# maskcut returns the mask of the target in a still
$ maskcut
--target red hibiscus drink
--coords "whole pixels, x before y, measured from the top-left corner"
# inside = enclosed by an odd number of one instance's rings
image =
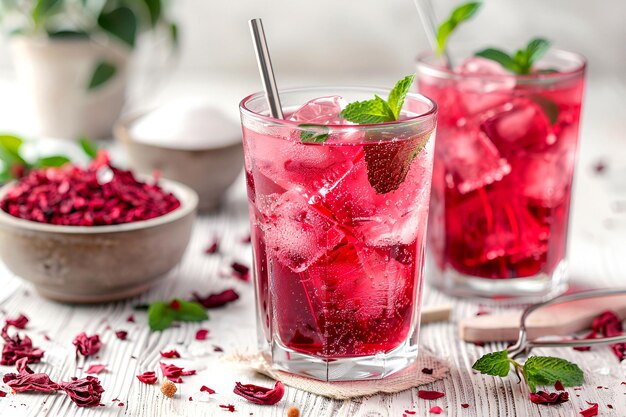
[[[241,111],[253,250],[259,337],[262,349],[271,352],[274,367],[323,380],[343,380],[381,378],[404,368],[414,361],[417,351],[419,312],[425,241],[434,149],[436,105],[425,97],[409,93],[396,122],[357,125],[340,118],[345,103],[390,94],[384,90],[349,88],[314,88],[284,91],[281,95],[285,121],[269,117],[265,97],[259,93],[242,100]]]
[[[578,142],[579,122],[584,83],[585,60],[581,56],[553,49],[524,74],[515,74],[506,70],[497,62],[478,57],[466,59],[453,70],[445,69],[433,55],[418,59],[418,90],[439,104],[439,135],[434,166],[429,235],[429,271],[436,286],[451,294],[497,298],[541,298],[565,289],[565,260],[572,182]]]

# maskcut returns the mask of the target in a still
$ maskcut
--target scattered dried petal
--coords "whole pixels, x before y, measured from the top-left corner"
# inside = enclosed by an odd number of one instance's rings
[[[237,381],[233,392],[236,394],[254,403],[268,405],[272,405],[278,403],[284,395],[285,390],[281,381],[277,381],[273,389],[250,384],[242,384]]]
[[[232,289],[228,289],[219,293],[211,294],[205,297],[203,297],[196,292],[192,292],[193,300],[201,304],[203,307],[208,309],[221,307],[231,302],[236,301],[239,297],[238,293]]]
[[[464,408],[469,408],[470,405],[466,403],[464,403],[460,405]]]
[[[231,404],[225,405],[220,404],[219,407],[224,409],[230,412],[234,412],[233,413],[236,411],[235,406]]]
[[[592,331],[586,335],[582,338],[584,340],[594,339],[597,337],[597,333],[594,331]],[[572,348],[575,350],[580,351],[588,351],[592,348],[589,346],[577,346]],[[577,339],[580,340],[582,340],[581,339]]]
[[[177,392],[177,388],[175,384],[169,380],[164,380],[162,383],[160,388],[162,393],[166,396],[170,398],[172,398],[175,394]]]
[[[530,399],[532,403],[539,404],[547,405],[554,404],[558,404],[569,401],[569,395],[567,392],[555,393],[550,393],[542,391],[538,391],[535,393],[530,393]]]
[[[214,394],[216,391],[204,385],[200,388],[200,392],[207,392],[209,394]]]
[[[206,340],[208,336],[209,332],[209,330],[205,329],[200,329],[196,332],[195,339],[198,340]]]
[[[434,406],[429,409],[429,413],[434,414],[440,414],[444,411],[443,410],[440,406]]]
[[[607,167],[604,161],[600,160],[598,160],[593,166],[593,171],[597,174],[601,174],[605,172]]]
[[[176,350],[169,350],[171,351],[161,352],[160,353],[161,357],[168,358],[179,358],[181,357],[178,351]]]
[[[177,299],[173,299],[170,303],[169,305],[172,309],[177,310],[181,309],[180,308],[180,301]]]
[[[559,380],[557,380],[554,386],[556,391],[564,391],[565,389],[561,381]]]
[[[415,415],[416,413],[416,411],[405,410],[404,413],[411,415]]]
[[[102,372],[106,369],[106,365],[102,364],[94,364],[89,366],[85,373],[90,374],[98,374]]]
[[[59,384],[61,389],[65,391],[74,403],[80,407],[97,406],[101,403],[101,397],[104,390],[101,385],[99,380],[96,377],[88,376],[86,378],[78,379],[68,382],[63,382]]]
[[[76,355],[81,354],[84,356],[88,356],[93,355],[99,352],[101,345],[99,335],[87,336],[85,332],[81,332],[73,341],[73,343],[76,347]]]
[[[222,347],[218,346],[214,346],[213,348],[214,352],[224,352],[224,349]]]
[[[243,281],[249,281],[249,267],[238,262],[233,262],[231,265],[232,270],[235,277]]]
[[[593,417],[598,415],[598,404],[594,403],[592,406],[584,410],[582,410],[578,413],[580,414],[584,417]]]
[[[146,384],[150,385],[156,383],[158,379],[156,375],[156,372],[152,371],[147,371],[142,374],[136,376],[140,381]]]
[[[182,382],[181,377],[195,374],[197,372],[194,370],[190,370],[186,371],[182,368],[172,364],[159,363],[164,377],[171,381],[179,383]]]
[[[215,239],[210,246],[207,247],[205,251],[206,254],[214,254],[218,252],[219,248],[219,241],[216,239]]]
[[[28,363],[35,363],[40,361],[44,354],[42,349],[33,347],[31,339],[27,336],[22,339],[17,333],[11,338],[8,333],[9,324],[5,324],[1,332],[1,335],[5,342],[2,352],[2,357],[0,361],[0,365],[13,365],[21,358],[28,358]]]
[[[26,326],[29,321],[28,317],[23,314],[21,314],[15,319],[7,319],[6,321],[6,325],[14,326],[18,329],[25,329]]]
[[[251,242],[251,236],[252,235],[248,234],[241,239],[241,243],[248,244],[252,243]]]
[[[605,311],[596,318],[594,320],[592,323],[592,330],[598,333],[602,334],[607,337],[611,337],[621,335],[623,330],[621,321],[615,313],[611,311]]]
[[[134,315],[132,314],[128,316],[126,320],[127,322],[134,323],[136,322],[135,319]]]
[[[418,393],[418,397],[424,399],[429,400],[433,400],[438,399],[446,395],[442,392],[435,391],[419,390]]]
[[[431,368],[424,368],[420,371],[425,374],[432,375],[433,373],[433,369]]]
[[[116,331],[115,333],[117,338],[121,340],[126,340],[127,338],[128,332],[126,331],[120,330],[122,331]]]

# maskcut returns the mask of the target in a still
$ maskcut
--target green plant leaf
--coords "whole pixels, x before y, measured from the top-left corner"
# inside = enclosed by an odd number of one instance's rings
[[[47,31],[48,37],[54,39],[89,39],[89,34],[83,31],[63,30],[57,31]]]
[[[339,116],[344,119],[359,124],[368,124],[381,123],[395,120],[395,115],[387,102],[378,96],[375,96],[375,99],[371,100],[350,103],[342,110]]]
[[[539,60],[542,58],[549,49],[551,45],[551,42],[545,39],[541,38],[537,38],[530,41],[526,49],[526,54],[527,62],[530,68]]]
[[[557,104],[552,100],[544,96],[538,95],[532,95],[528,97],[543,109],[542,110],[549,120],[552,125],[555,125],[558,120],[559,112],[559,108]]]
[[[161,16],[162,10],[162,4],[161,0],[144,0],[144,4],[145,3],[150,15],[150,22],[152,27],[155,27],[159,20]]]
[[[387,101],[395,117],[395,121],[399,119],[400,112],[404,103],[406,96],[413,84],[415,78],[415,74],[411,74],[402,79],[403,80],[398,81],[390,93]]]
[[[98,149],[97,144],[96,146],[89,138],[85,137],[81,137],[79,140],[79,144],[81,148],[86,155],[92,159],[94,159],[97,157]]]
[[[450,15],[448,19],[441,23],[437,31],[437,50],[440,55],[444,52],[448,38],[460,24],[472,18],[478,11],[483,4],[480,2],[470,2],[461,5],[455,8]]]
[[[174,310],[170,308],[168,303],[158,301],[150,304],[148,311],[148,319],[149,327],[154,331],[159,331],[167,329],[173,322],[175,318],[175,314]]]
[[[196,302],[187,301],[178,299],[180,305],[177,311],[176,309],[175,320],[182,321],[191,321],[189,322],[207,320],[208,316],[203,306]]]
[[[135,45],[137,33],[138,20],[133,10],[128,7],[122,6],[108,12],[102,12],[98,18],[98,24],[104,31],[117,38],[126,44],[132,49]]]
[[[42,157],[37,161],[36,166],[41,168],[50,167],[59,167],[65,164],[70,162],[69,158],[63,155],[51,155],[53,156]]]
[[[487,354],[478,359],[473,365],[472,368],[480,372],[480,373],[494,376],[505,377],[509,372],[511,368],[511,362],[508,357],[508,350],[504,350]]]
[[[54,14],[60,10],[63,2],[63,0],[37,0],[33,9],[32,10],[32,16],[33,20],[38,27],[41,23],[43,18]]]
[[[178,46],[179,42],[179,32],[178,25],[175,23],[169,23],[169,32],[171,41],[174,46]]]
[[[327,126],[314,124],[299,124],[298,127],[305,130],[300,130],[300,138],[301,142],[312,143],[324,143],[328,139],[329,135],[329,129]]]
[[[98,88],[114,77],[117,71],[116,66],[110,62],[104,61],[100,61],[96,66],[92,74],[92,76],[88,85],[88,90],[92,91]]]
[[[524,377],[529,386],[531,392],[535,392],[536,385],[553,385],[560,380],[564,387],[579,386],[584,383],[584,375],[582,370],[575,364],[563,359],[554,357],[532,356],[526,361],[523,367],[523,371]]]
[[[501,50],[493,48],[488,48],[475,53],[475,57],[476,56],[495,61],[501,65],[506,69],[512,72],[517,73],[519,72],[519,67],[518,63],[515,59],[505,52]]]
[[[25,166],[28,166],[27,162],[24,160],[20,154],[20,150],[23,143],[23,139],[14,135],[0,135],[0,157],[8,166],[16,162],[21,164]]]

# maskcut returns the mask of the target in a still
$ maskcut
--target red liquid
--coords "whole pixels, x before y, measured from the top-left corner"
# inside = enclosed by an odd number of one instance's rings
[[[393,153],[401,146],[414,147],[423,142],[423,137],[409,137],[393,143],[362,143],[362,138],[346,144],[346,138],[332,138],[322,145],[300,143],[287,128],[275,131],[275,135],[266,135],[244,128],[244,144],[256,272],[257,306],[266,337],[296,351],[325,358],[364,356],[390,351],[403,343],[415,327],[422,273],[433,147],[432,139],[413,161],[406,162],[406,177],[397,189],[379,194],[369,182],[365,155]]]
[[[544,273],[550,276],[565,256],[568,218],[572,179],[576,154],[582,94],[584,83],[582,77],[539,85],[498,85],[490,92],[476,92],[477,80],[424,78],[419,79],[419,91],[439,103],[438,139],[434,165],[429,234],[430,252],[441,271],[451,268],[465,275],[493,279],[529,277]]]

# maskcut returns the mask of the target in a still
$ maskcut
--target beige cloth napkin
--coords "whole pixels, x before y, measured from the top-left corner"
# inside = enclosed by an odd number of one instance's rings
[[[272,369],[269,358],[261,353],[253,353],[235,352],[226,359],[278,381],[288,386],[326,397],[340,400],[372,395],[379,393],[395,393],[442,379],[449,373],[449,367],[446,361],[435,356],[431,353],[422,349],[416,361],[406,369],[381,380],[357,381],[326,382],[287,373]],[[423,369],[432,370],[432,373],[423,373]]]

